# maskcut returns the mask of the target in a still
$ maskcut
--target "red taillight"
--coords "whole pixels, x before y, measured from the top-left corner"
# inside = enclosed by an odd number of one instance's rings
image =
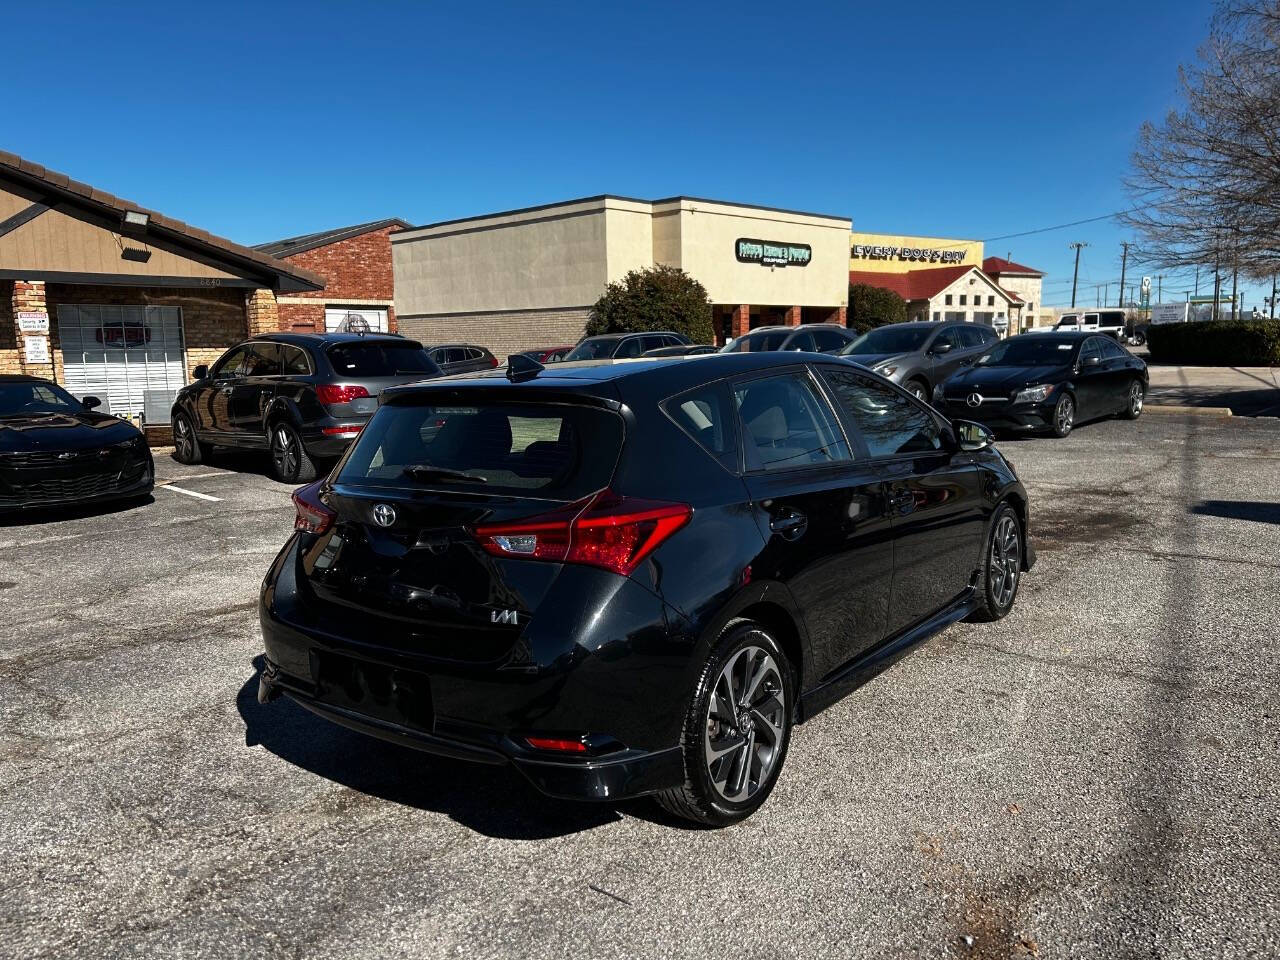
[[[490,368],[496,368],[500,365],[496,357],[497,356],[489,355],[489,364]]]
[[[580,740],[534,737],[527,737],[525,742],[535,749],[547,750],[570,753],[585,753],[589,751],[586,744]]]
[[[319,480],[296,490],[291,496],[296,509],[295,530],[316,534],[326,532],[333,524],[335,513],[320,501],[319,494],[323,480]]]
[[[524,521],[476,526],[473,533],[484,550],[495,556],[592,565],[628,576],[645,557],[689,521],[693,511],[689,505],[620,497],[608,490],[597,494],[557,511]]]
[[[362,425],[352,425],[350,426],[326,427],[322,429],[322,433],[326,435],[353,438],[359,435]]]
[[[366,398],[371,396],[365,386],[349,384],[321,384],[316,386],[316,392],[319,399],[322,403],[328,405],[348,403],[359,398]]]

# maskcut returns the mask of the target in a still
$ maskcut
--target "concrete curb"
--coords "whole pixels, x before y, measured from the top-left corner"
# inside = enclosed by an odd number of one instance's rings
[[[1144,411],[1150,413],[1158,413],[1174,415],[1193,415],[1223,417],[1230,417],[1234,415],[1230,407],[1208,406],[1197,406],[1166,404],[1161,404],[1150,401],[1144,405]]]

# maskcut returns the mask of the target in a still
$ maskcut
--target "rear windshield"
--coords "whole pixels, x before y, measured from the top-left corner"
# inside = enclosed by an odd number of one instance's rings
[[[374,377],[393,376],[403,373],[416,373],[435,374],[440,372],[425,350],[417,343],[410,341],[373,341],[336,344],[328,348],[327,355],[336,373],[344,377]]]
[[[535,494],[540,497],[573,501],[605,487],[610,481],[623,442],[623,423],[619,416],[600,409],[569,405],[535,404],[495,404],[479,406],[439,405],[425,403],[397,403],[381,407],[360,435],[338,478],[338,482],[369,486],[406,488],[429,487],[486,493],[503,492]]]
[[[792,333],[791,329],[764,333],[750,334],[740,337],[728,346],[724,348],[723,352],[765,352],[779,350],[784,340]]]
[[[841,355],[851,356],[904,353],[918,351],[932,331],[929,327],[895,327],[879,327],[867,332],[853,341],[840,351]]]
[[[620,341],[616,338],[610,337],[606,338],[589,338],[581,342],[564,359],[572,361],[581,360],[604,359],[611,358]]]

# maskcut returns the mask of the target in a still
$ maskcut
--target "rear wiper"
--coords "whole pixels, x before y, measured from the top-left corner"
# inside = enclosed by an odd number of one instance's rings
[[[484,477],[471,475],[460,471],[423,465],[409,465],[404,467],[402,472],[406,475],[421,481],[437,481],[484,484],[488,480]]]

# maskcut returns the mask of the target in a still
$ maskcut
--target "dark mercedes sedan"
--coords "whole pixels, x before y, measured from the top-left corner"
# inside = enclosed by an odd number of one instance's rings
[[[947,420],[900,388],[849,361],[816,354],[765,352],[542,367],[519,359],[502,375],[482,375],[387,389],[380,409],[330,476],[295,492],[296,530],[266,574],[259,603],[266,657],[258,691],[264,703],[283,692],[319,715],[369,734],[444,755],[511,765],[548,795],[608,801],[650,793],[673,814],[718,826],[744,819],[766,800],[784,763],[792,728],[856,688],[924,639],[964,617],[997,620],[1012,610],[1022,573],[1031,567],[1027,492],[982,427]]]
[[[1109,416],[1137,419],[1141,414],[1148,383],[1147,365],[1108,335],[1073,332],[1054,332],[1042,334],[1024,334],[1002,341],[966,368],[935,389],[934,405],[949,416],[967,417],[992,429],[1016,433],[1045,432],[1065,438],[1077,423]]]
[[[87,504],[99,501],[147,497],[154,487],[153,459],[143,434],[134,425],[113,416],[95,411],[101,401],[89,395],[80,401],[53,382],[29,376],[0,375],[0,512]]]

